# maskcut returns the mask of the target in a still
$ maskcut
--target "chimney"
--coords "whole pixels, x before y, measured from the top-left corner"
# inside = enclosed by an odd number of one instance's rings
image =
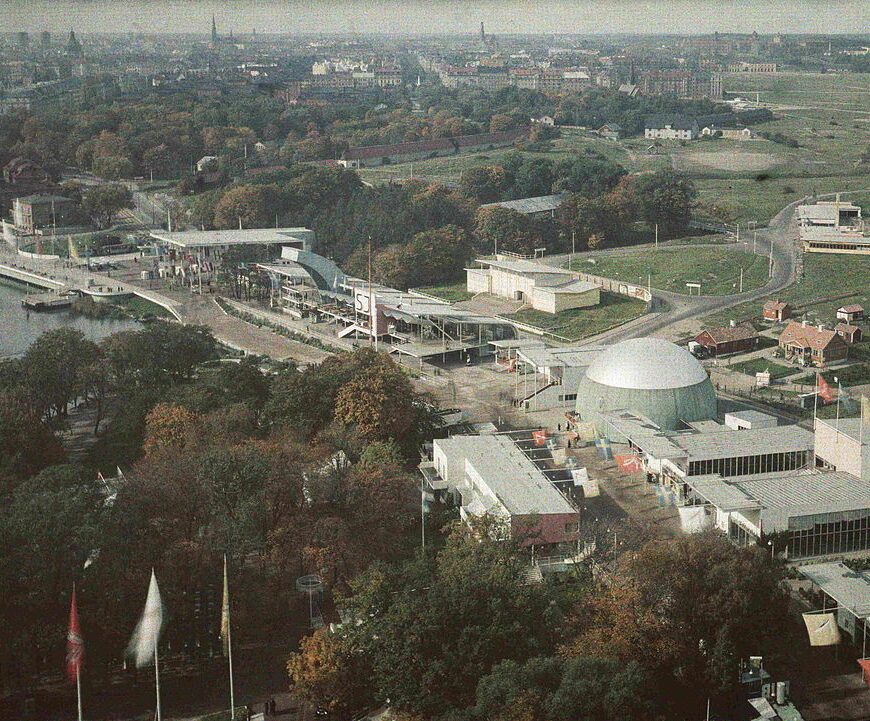
[[[804,320],[801,321],[802,327],[807,327],[808,323],[808,321],[804,319]]]
[[[820,331],[824,331],[825,329],[824,325],[822,324],[818,324],[817,329]]]
[[[736,320],[732,319],[729,322],[731,328],[736,327],[737,323],[736,324]]]

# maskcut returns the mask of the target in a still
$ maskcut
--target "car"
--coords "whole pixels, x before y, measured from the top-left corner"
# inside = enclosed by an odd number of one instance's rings
[[[328,718],[330,715],[326,709],[322,707],[317,707],[315,710],[315,716],[319,718]]]

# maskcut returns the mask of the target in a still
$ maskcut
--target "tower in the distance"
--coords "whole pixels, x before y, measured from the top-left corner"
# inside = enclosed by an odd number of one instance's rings
[[[216,23],[214,13],[212,17],[211,30],[211,44],[216,45],[218,41],[218,37],[216,27]]]
[[[485,45],[486,43],[486,36],[484,26],[484,22],[480,22],[480,39],[481,43]]]

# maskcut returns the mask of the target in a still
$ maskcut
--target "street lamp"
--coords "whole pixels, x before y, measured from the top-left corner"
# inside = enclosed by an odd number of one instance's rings
[[[775,552],[774,543],[772,539],[768,539],[768,546],[770,547],[771,555],[771,561],[775,560]]]

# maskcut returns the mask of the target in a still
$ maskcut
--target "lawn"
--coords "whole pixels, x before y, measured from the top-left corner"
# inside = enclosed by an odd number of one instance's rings
[[[804,278],[780,293],[777,297],[794,305],[799,316],[803,311],[809,320],[819,323],[834,323],[836,309],[842,305],[857,304],[870,308],[870,256],[860,256],[808,253],[804,255]],[[742,304],[705,318],[705,324],[722,325],[732,319],[740,321],[760,318],[762,301]]]
[[[468,300],[472,298],[474,294],[467,291],[465,282],[432,287],[418,288],[410,289],[433,296],[451,303],[454,303]]]
[[[366,182],[381,184],[396,180],[403,180],[411,177],[451,184],[458,183],[463,171],[476,166],[501,164],[509,153],[519,152],[511,148],[500,148],[487,151],[465,154],[452,155],[405,163],[396,163],[384,166],[358,169],[358,174]],[[553,141],[550,151],[519,151],[525,157],[544,157],[556,162],[566,158],[582,157],[588,153],[600,154],[633,169],[632,154],[618,144],[580,131],[562,130],[562,137]],[[646,167],[644,160],[641,164]]]
[[[740,269],[743,268],[743,290],[747,291],[764,286],[768,279],[768,259],[725,247],[700,247],[647,249],[617,255],[602,255],[594,259],[595,263],[574,263],[575,270],[580,270],[606,277],[646,285],[649,277],[652,286],[657,289],[686,294],[686,282],[701,283],[701,293],[705,295],[725,295],[737,292],[739,288]]]
[[[810,195],[845,191],[870,189],[870,179],[865,171],[864,174],[820,177],[779,177],[726,179],[722,178],[695,179],[695,184],[698,191],[699,208],[696,214],[700,220],[715,213],[715,218],[724,218],[731,222],[736,222],[746,229],[750,220],[763,226],[788,204]],[[852,199],[850,194],[843,199]]]
[[[778,379],[795,373],[800,369],[793,367],[787,367],[770,361],[764,358],[755,358],[753,359],[733,364],[728,367],[732,370],[754,377],[756,373],[769,371],[772,379]]]
[[[601,292],[601,305],[595,307],[572,309],[553,314],[531,309],[525,309],[502,317],[524,323],[549,332],[557,336],[570,340],[578,340],[596,334],[640,316],[645,310],[646,304],[641,301],[616,294]]]
[[[851,110],[856,111],[866,111],[867,94],[870,93],[870,74],[861,73],[827,74],[790,72],[771,74],[726,74],[723,78],[724,91],[731,96],[738,95],[755,102],[757,96],[759,102],[817,107],[844,112]]]
[[[144,298],[137,296],[122,298],[112,302],[123,308],[137,318],[147,317],[149,316],[161,318],[173,318],[174,316],[164,307]]]

